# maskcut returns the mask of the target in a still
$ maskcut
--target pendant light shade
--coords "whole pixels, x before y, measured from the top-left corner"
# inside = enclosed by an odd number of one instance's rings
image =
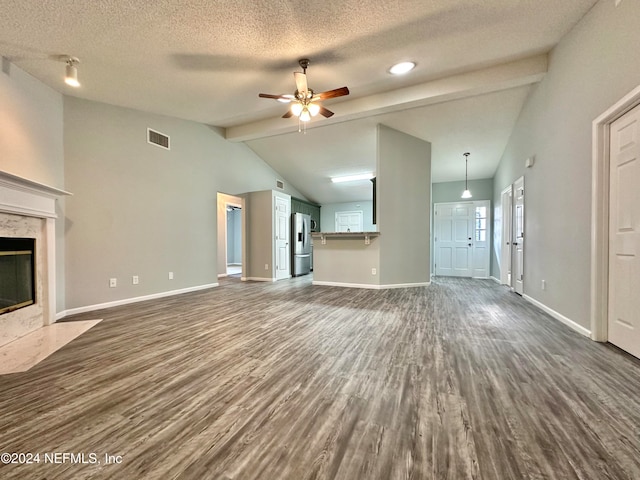
[[[311,116],[315,116],[319,113],[320,109],[320,105],[319,104],[310,102],[308,105],[308,109]]]
[[[305,107],[301,112],[299,118],[302,122],[306,122],[310,121],[311,117],[309,110]]]
[[[467,152],[463,154],[465,158],[465,189],[460,197],[464,199],[472,198],[472,194],[468,188],[468,157],[471,153]]]

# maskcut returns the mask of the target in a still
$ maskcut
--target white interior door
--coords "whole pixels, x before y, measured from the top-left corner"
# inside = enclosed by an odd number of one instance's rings
[[[466,202],[462,203],[442,203],[434,205],[435,221],[435,232],[434,241],[436,253],[435,262],[435,275],[467,277],[472,277],[472,245],[475,211],[473,202]]]
[[[512,235],[513,193],[513,188],[511,185],[502,192],[501,200],[502,222],[501,247],[501,263],[500,268],[501,274],[500,283],[506,285],[511,285],[511,272],[512,250],[511,245]]]
[[[520,177],[513,185],[514,194],[513,209],[513,220],[512,249],[514,258],[512,264],[512,281],[511,285],[515,292],[522,295],[524,291],[523,279],[524,271],[524,203],[525,196],[524,185],[524,177]]]
[[[608,338],[610,342],[640,358],[640,297],[637,292],[640,281],[640,262],[638,256],[640,249],[640,107],[636,107],[613,123],[610,130],[610,180],[609,243],[609,293],[608,316]]]
[[[343,211],[341,212],[336,212],[335,216],[336,232],[363,232],[363,211]]]
[[[275,278],[278,279],[290,278],[290,247],[289,243],[290,233],[290,198],[275,196],[275,263]]]
[[[489,278],[490,274],[490,244],[491,232],[490,209],[490,201],[474,201],[474,227],[472,245],[472,277],[477,278]]]

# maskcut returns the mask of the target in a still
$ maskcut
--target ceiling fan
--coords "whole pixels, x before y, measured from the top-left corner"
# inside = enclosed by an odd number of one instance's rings
[[[312,89],[308,87],[306,75],[306,70],[310,62],[309,59],[300,59],[299,64],[302,68],[304,72],[294,72],[294,76],[296,84],[296,90],[293,95],[288,94],[278,95],[260,93],[258,97],[274,99],[281,102],[292,104],[289,110],[284,114],[282,118],[289,118],[294,115],[298,117],[300,121],[307,122],[318,113],[327,118],[332,116],[334,113],[321,105],[318,102],[322,100],[344,96],[349,94],[349,90],[346,86],[332,90],[320,93],[315,93]]]

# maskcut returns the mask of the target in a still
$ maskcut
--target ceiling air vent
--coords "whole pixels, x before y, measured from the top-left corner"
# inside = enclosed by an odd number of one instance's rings
[[[284,182],[276,179],[276,187],[279,189],[283,190],[284,188]]]
[[[161,133],[148,128],[147,130],[148,134],[148,143],[153,144],[162,148],[169,150],[170,148],[170,137]]]

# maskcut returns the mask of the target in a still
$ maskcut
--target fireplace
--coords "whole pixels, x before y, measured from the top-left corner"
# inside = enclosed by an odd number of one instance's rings
[[[31,332],[56,322],[56,292],[55,285],[56,277],[55,242],[56,236],[55,225],[57,199],[70,193],[0,170],[0,347]]]
[[[22,238],[0,237],[0,315],[34,304],[36,300],[35,289],[35,238]]]

